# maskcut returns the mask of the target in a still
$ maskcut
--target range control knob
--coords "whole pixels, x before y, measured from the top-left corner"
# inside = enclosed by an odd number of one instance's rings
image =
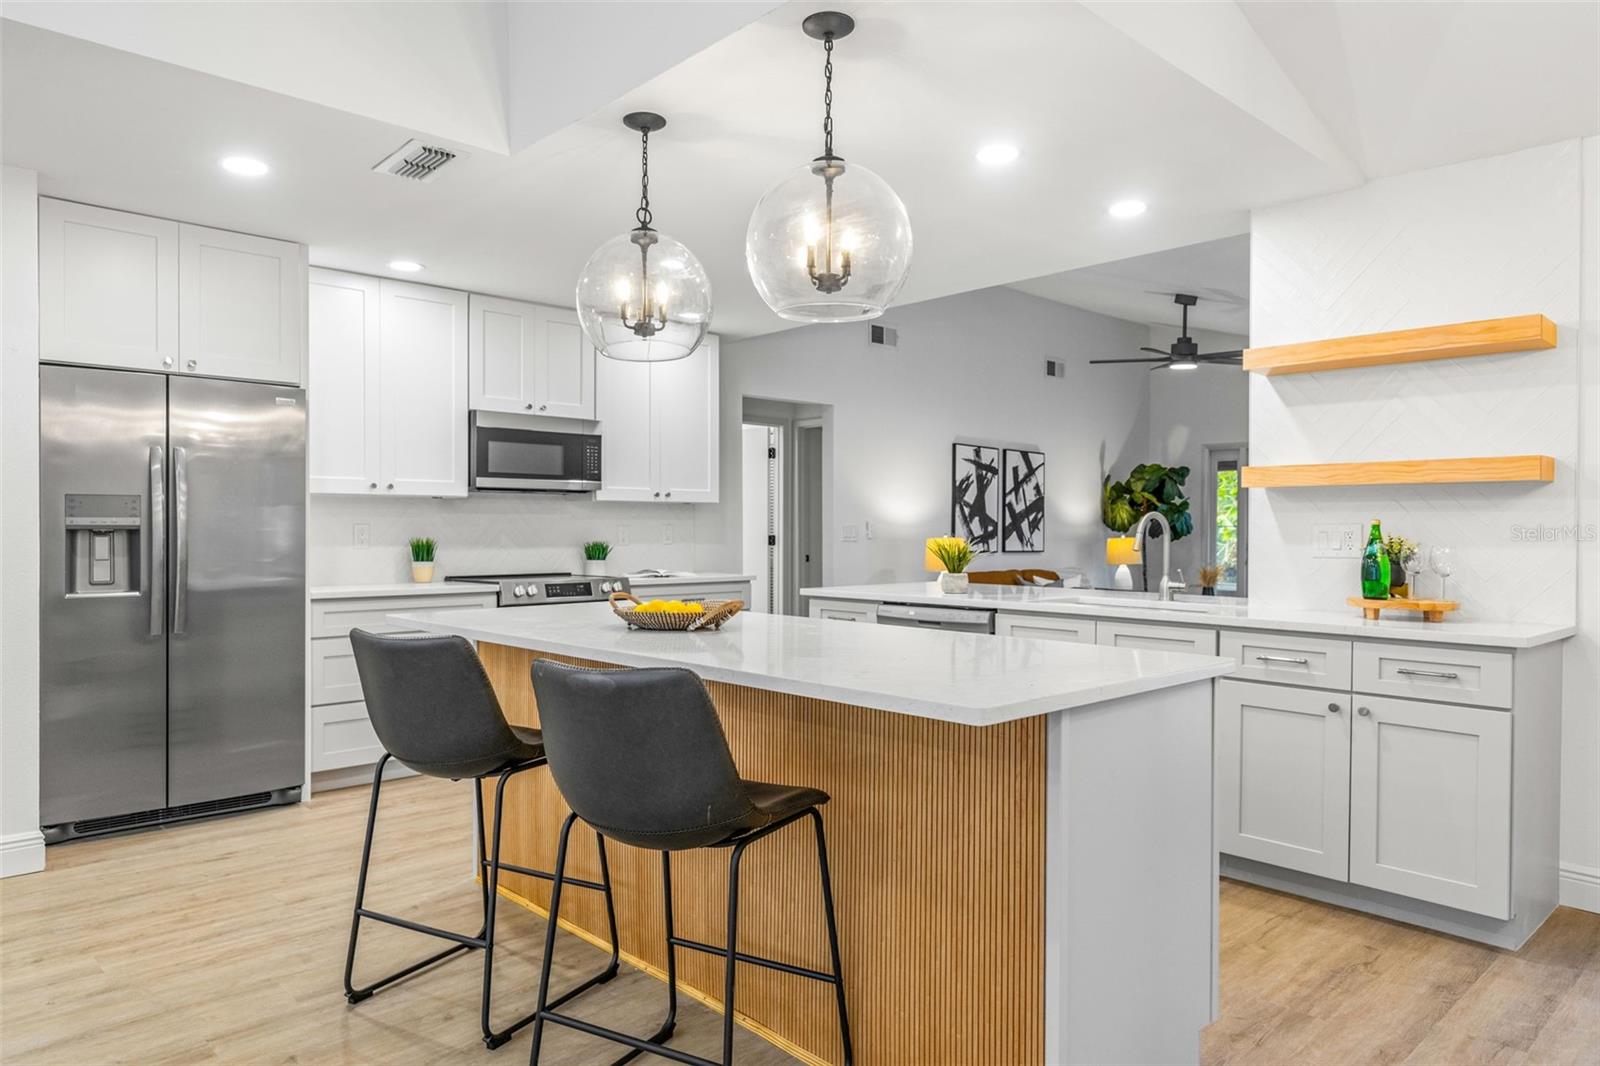
[[[520,598],[527,596],[527,587],[522,585],[518,585],[513,588],[513,593],[515,597]]]
[[[610,594],[613,590],[613,584],[609,581],[603,581],[600,586],[601,593]]]

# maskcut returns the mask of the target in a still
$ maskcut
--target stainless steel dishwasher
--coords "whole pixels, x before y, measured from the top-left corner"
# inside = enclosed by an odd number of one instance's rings
[[[884,603],[878,607],[877,624],[882,625],[937,629],[954,632],[993,634],[995,625],[995,610],[985,608],[945,607]]]

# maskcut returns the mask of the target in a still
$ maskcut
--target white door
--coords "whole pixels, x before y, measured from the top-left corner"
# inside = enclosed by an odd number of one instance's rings
[[[701,346],[687,358],[651,365],[651,411],[658,466],[657,484],[663,502],[705,503],[719,500],[719,442],[720,438],[719,355],[717,337],[707,336]]]
[[[651,413],[651,365],[646,363],[624,361],[601,357],[597,361],[597,411],[602,439],[602,486],[594,498],[605,501],[647,501],[660,498],[656,486]]]
[[[1216,807],[1218,851],[1343,881],[1348,875],[1350,775],[1350,696],[1346,694],[1222,679],[1215,684]]]
[[[538,308],[528,303],[472,294],[469,299],[470,316],[469,339],[470,352],[469,401],[471,409],[514,413],[532,412],[535,392],[535,349],[533,317]]]
[[[1350,880],[1355,883],[1504,920],[1510,918],[1511,716],[1509,712],[1357,695],[1351,766]]]
[[[42,197],[39,201],[39,257],[40,359],[151,371],[173,368],[179,354],[179,225],[175,222]]]
[[[466,293],[432,287],[382,280],[380,369],[379,373],[381,454],[380,494],[464,497],[467,493],[468,302]]]
[[[311,493],[369,493],[378,491],[381,471],[379,409],[380,282],[375,278],[316,269],[310,271],[308,291],[309,395],[308,460]]]
[[[580,326],[576,312],[572,309],[537,306],[533,308],[532,325],[535,375],[530,414],[590,420],[596,419],[595,384],[596,353]]]
[[[175,369],[181,372],[300,385],[306,328],[304,310],[307,288],[304,248],[294,243],[183,224],[179,234],[179,360]]]

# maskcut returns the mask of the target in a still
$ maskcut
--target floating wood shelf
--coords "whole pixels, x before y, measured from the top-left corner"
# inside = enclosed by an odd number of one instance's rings
[[[1554,481],[1555,460],[1550,456],[1525,455],[1515,456],[1271,466],[1245,466],[1240,483],[1246,488],[1274,488],[1361,485],[1379,485]]]
[[[1275,375],[1353,368],[1552,348],[1557,344],[1555,324],[1543,315],[1533,314],[1245,350],[1242,367],[1248,372]]]

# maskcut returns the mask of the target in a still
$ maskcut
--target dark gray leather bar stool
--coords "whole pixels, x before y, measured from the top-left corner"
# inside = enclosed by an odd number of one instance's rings
[[[386,636],[353,629],[350,638],[372,726],[385,750],[374,775],[344,977],[347,1002],[357,1004],[385,987],[456,954],[475,949],[484,951],[480,1020],[485,1045],[495,1049],[534,1019],[536,1011],[497,1031],[490,1022],[498,881],[502,870],[554,881],[551,873],[500,861],[505,787],[513,775],[547,765],[540,730],[509,725],[472,645],[462,637]],[[478,868],[484,921],[477,934],[468,936],[365,908],[364,898],[384,768],[391,757],[422,774],[454,780],[471,779],[476,812]],[[352,983],[361,920],[369,919],[454,942],[452,946],[358,989]],[[604,892],[612,946],[611,960],[602,972],[563,994],[559,1003],[615,976],[619,967],[616,926],[604,839],[597,832],[602,880],[598,882],[566,878],[569,883]],[[496,777],[492,845],[486,848],[481,781]]]
[[[823,825],[819,809],[830,797],[818,789],[740,779],[711,699],[696,674],[684,669],[595,670],[538,660],[531,667],[546,755],[558,788],[573,811],[562,825],[529,1062],[538,1064],[544,1023],[552,1022],[633,1048],[618,1064],[643,1051],[695,1066],[719,1066],[712,1061],[664,1045],[676,1026],[675,952],[680,947],[725,957],[722,1066],[732,1062],[736,963],[752,964],[831,984],[835,990],[845,1064],[853,1058]],[[667,941],[668,1010],[664,1023],[649,1038],[639,1038],[555,1011],[560,1002],[547,998],[569,835],[577,818],[608,839],[661,852]],[[813,822],[832,967],[830,974],[737,951],[740,860],[746,847],[804,818]],[[704,847],[731,848],[725,946],[718,947],[674,935],[670,853]]]

